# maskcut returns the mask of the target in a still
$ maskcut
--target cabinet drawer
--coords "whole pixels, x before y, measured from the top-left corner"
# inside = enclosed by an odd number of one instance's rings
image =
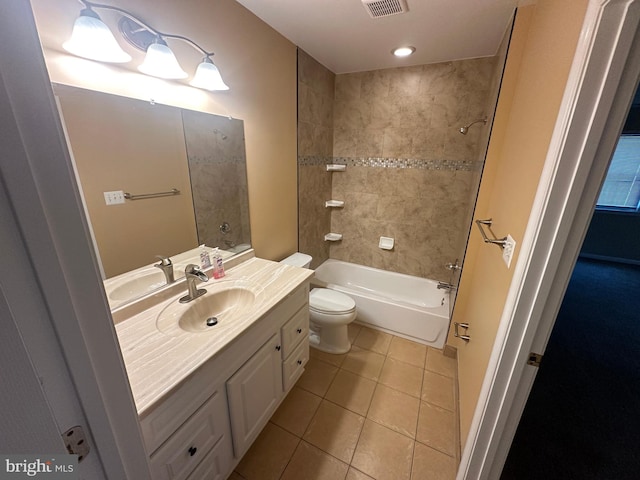
[[[308,361],[309,357],[309,342],[307,336],[283,364],[283,388],[286,393],[295,383],[303,372],[304,371],[304,367]]]
[[[309,313],[308,306],[305,304],[282,328],[282,358],[285,359],[291,354],[303,338],[308,337],[309,325]]]
[[[201,408],[178,429],[151,457],[150,465],[154,480],[184,480],[202,460],[217,442],[231,442],[227,413],[226,397],[220,392],[216,392],[212,397],[203,404]]]
[[[204,458],[188,478],[188,480],[225,480],[233,463],[233,456],[231,442],[230,438],[225,437],[215,445],[215,446]]]

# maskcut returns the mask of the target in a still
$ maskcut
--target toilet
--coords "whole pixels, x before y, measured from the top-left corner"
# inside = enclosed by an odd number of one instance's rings
[[[309,340],[312,347],[325,352],[335,354],[347,353],[352,347],[348,337],[348,325],[356,319],[356,310],[355,301],[346,294],[327,288],[313,288],[309,295],[310,327]],[[302,253],[295,253],[280,262],[303,268],[310,268],[312,257]]]

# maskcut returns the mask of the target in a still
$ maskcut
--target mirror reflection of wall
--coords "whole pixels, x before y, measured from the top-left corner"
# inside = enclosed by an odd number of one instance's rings
[[[197,234],[199,243],[219,247],[226,250],[241,251],[250,245],[250,234],[244,134],[243,121],[200,112],[183,110],[182,115],[186,147],[193,197]]]
[[[157,255],[170,256],[192,249],[201,243],[229,250],[222,237],[199,237],[196,221],[203,232],[219,230],[218,216],[226,217],[232,231],[228,235],[230,245],[250,245],[248,221],[248,201],[246,197],[246,165],[244,154],[243,122],[209,114],[184,111],[180,109],[108,94],[59,85],[54,85],[87,210],[105,277],[109,278],[155,262]],[[206,153],[210,145],[198,146],[198,135],[183,126],[183,112],[186,118],[197,118],[198,122],[191,122],[211,132],[215,129],[225,132],[226,142],[233,146],[218,163],[226,166],[220,167],[218,177],[223,184],[244,185],[244,189],[236,188],[233,196],[225,197],[228,190],[217,187],[192,171],[197,181],[196,189],[192,191],[185,139],[189,137],[189,152],[198,152],[199,158],[215,158],[217,153]],[[104,192],[124,191],[135,195],[169,191],[176,188],[181,194],[138,200],[125,200],[124,204],[106,205]],[[194,198],[202,198],[201,190],[218,193],[202,208],[198,221],[194,213]],[[213,214],[219,202],[225,215]],[[209,219],[215,224],[204,227]]]

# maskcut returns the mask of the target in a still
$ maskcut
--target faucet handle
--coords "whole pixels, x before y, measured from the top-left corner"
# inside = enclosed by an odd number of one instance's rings
[[[449,263],[445,265],[446,268],[450,270],[461,270],[462,268],[459,264],[458,266],[458,262],[456,259],[455,263]]]
[[[172,265],[172,263],[171,258],[160,255],[156,255],[155,257],[161,260],[159,264],[155,266],[160,266],[160,265],[164,266],[168,266]]]

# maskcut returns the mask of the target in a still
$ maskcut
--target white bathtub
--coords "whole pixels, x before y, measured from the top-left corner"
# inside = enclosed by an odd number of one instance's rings
[[[445,342],[449,325],[449,292],[437,289],[437,281],[391,272],[341,261],[330,259],[320,265],[315,271],[314,284],[346,293],[355,300],[357,312],[356,322],[364,324],[437,348],[442,348]]]

